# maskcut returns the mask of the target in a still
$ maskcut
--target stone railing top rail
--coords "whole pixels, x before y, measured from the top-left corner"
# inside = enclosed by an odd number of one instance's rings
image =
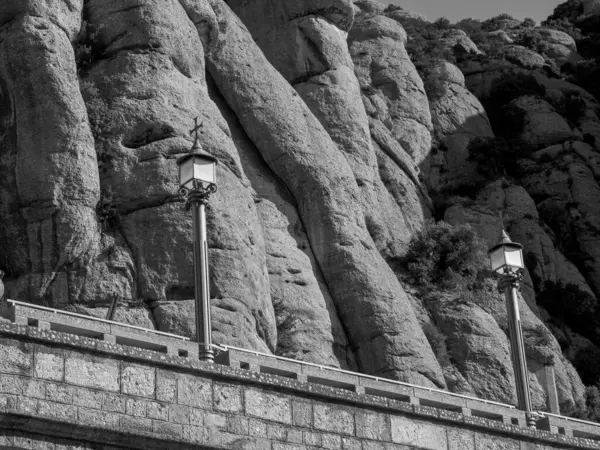
[[[450,392],[439,389],[349,371],[341,369],[226,345],[212,345],[218,351],[215,363],[238,369],[247,369],[253,372],[277,375],[303,382],[319,384],[360,394],[366,394],[399,400],[414,405],[427,406],[493,420],[525,427],[524,413],[511,405]],[[198,352],[197,343],[185,337],[117,322],[8,299],[9,317],[15,324],[32,326],[44,329],[99,339],[110,343],[156,351],[172,356],[187,357]],[[538,428],[569,436],[600,440],[600,424],[544,412],[536,411],[539,417]]]
[[[103,323],[119,325],[119,326],[147,333],[169,337],[185,341],[190,341],[190,339],[186,337],[169,333],[159,331],[136,326],[120,322],[113,321],[92,316],[85,315],[62,310],[55,309],[33,304],[10,299],[6,300],[9,305],[16,305],[28,308],[31,308],[58,314],[90,320]]]
[[[537,413],[544,417],[550,417],[565,420],[567,420],[571,422],[575,422],[583,424],[590,425],[596,427],[600,427],[600,423],[596,422],[588,421],[576,418],[564,416],[552,413],[547,412],[537,411]]]
[[[464,399],[474,400],[488,404],[495,405],[515,410],[515,406],[493,401],[465,395],[425,386],[416,385],[405,382],[350,371],[330,366],[321,365],[308,362],[260,352],[222,344],[220,345],[214,345],[215,348],[225,350],[233,350],[258,356],[289,362],[306,366],[311,366],[323,370],[356,376],[406,387],[416,388]]]

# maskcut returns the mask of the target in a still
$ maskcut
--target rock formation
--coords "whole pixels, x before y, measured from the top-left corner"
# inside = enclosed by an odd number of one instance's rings
[[[503,226],[526,247],[528,271],[521,296],[529,370],[536,407],[544,407],[545,394],[534,373],[545,364],[554,363],[561,403],[568,408],[582,402],[585,388],[570,361],[577,358],[553,337],[552,305],[538,303],[550,285],[574,286],[591,299],[600,297],[600,183],[600,109],[593,86],[588,90],[561,72],[589,57],[568,33],[546,26],[534,27],[506,17],[490,22],[480,35],[458,25],[444,28],[415,13],[370,0],[227,0],[34,0],[0,6],[0,260],[8,297],[102,317],[114,302],[114,320],[190,336],[195,335],[190,218],[178,196],[176,159],[190,149],[189,129],[195,116],[202,120],[201,146],[218,159],[218,190],[208,205],[210,287],[214,341],[507,402],[515,401],[504,304],[484,266],[469,287],[433,286],[428,292],[408,281],[404,257],[418,233],[433,218],[455,225],[470,224],[484,243],[494,244]],[[589,21],[597,14],[596,1],[579,5]],[[508,130],[497,117],[510,117],[517,125]],[[436,37],[426,44],[421,29]]]

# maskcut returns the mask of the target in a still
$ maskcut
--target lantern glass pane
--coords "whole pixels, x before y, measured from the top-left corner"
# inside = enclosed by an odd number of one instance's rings
[[[506,247],[505,252],[506,264],[514,268],[522,269],[524,267],[522,255],[522,250],[518,248],[514,248]]]
[[[179,166],[179,172],[180,182],[179,180],[180,187],[191,189],[193,185],[194,165],[192,157]]]
[[[205,183],[215,183],[215,165],[214,161],[213,161],[197,157],[193,159],[194,163],[194,178]]]
[[[492,271],[497,271],[502,268],[505,264],[504,254],[504,250],[501,246],[490,253],[490,259],[491,267]]]

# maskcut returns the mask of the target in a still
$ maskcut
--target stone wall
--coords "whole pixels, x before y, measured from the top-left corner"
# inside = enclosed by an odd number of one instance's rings
[[[91,448],[95,449],[136,448],[290,450],[312,449],[363,450],[421,449],[464,450],[496,449],[533,450],[571,448],[600,448],[600,442],[530,429],[497,421],[318,384],[223,365],[200,362],[196,359],[123,346],[95,339],[0,321],[0,448],[37,449]]]

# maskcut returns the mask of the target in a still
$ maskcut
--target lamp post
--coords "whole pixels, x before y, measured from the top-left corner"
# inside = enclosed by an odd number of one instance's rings
[[[507,308],[509,331],[509,337],[511,345],[511,356],[516,383],[519,410],[525,411],[527,427],[535,427],[535,418],[532,412],[531,400],[528,382],[528,376],[524,343],[517,297],[517,292],[524,273],[523,246],[517,243],[512,242],[506,232],[503,229],[501,241],[489,250],[491,269],[501,276],[498,283],[498,289],[505,294]]]
[[[214,362],[214,354],[212,346],[209,285],[208,253],[205,209],[211,194],[216,193],[216,169],[217,159],[203,151],[198,142],[198,131],[202,126],[202,122],[199,126],[196,117],[195,126],[189,133],[195,135],[194,142],[188,154],[179,158],[177,162],[179,169],[179,193],[186,198],[186,209],[192,210],[193,226],[193,251],[194,271],[196,336],[199,347],[198,357],[202,361]]]
[[[4,285],[2,280],[5,274],[1,269],[0,271],[0,300],[2,300],[4,293]]]

